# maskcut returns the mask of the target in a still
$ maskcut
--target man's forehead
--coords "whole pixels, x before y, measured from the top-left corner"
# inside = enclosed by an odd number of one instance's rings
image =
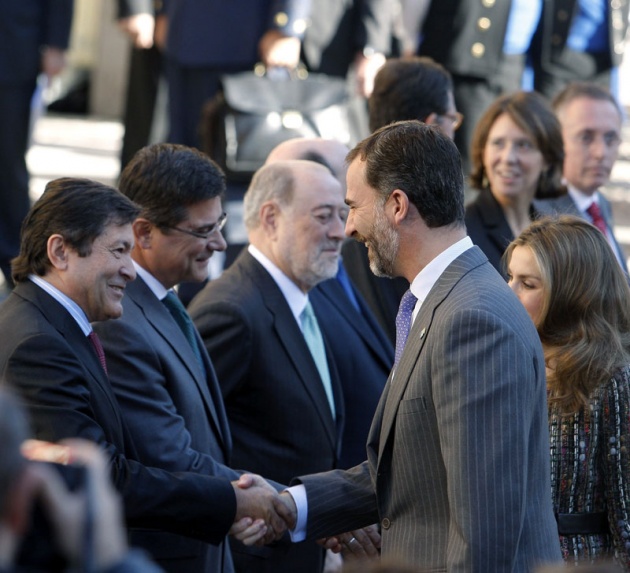
[[[122,224],[114,222],[110,222],[104,226],[102,233],[96,237],[95,241],[101,240],[110,242],[117,241],[133,241],[133,231],[131,222]]]
[[[580,97],[569,102],[558,112],[558,116],[562,125],[566,127],[570,127],[577,124],[586,124],[591,125],[595,128],[600,128],[602,120],[608,120],[612,119],[615,125],[621,125],[621,118],[617,108],[611,101],[584,97]]]

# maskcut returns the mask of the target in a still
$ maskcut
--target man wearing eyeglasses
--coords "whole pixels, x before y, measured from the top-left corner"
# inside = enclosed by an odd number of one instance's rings
[[[131,254],[138,278],[126,290],[123,318],[96,326],[106,353],[109,377],[124,414],[131,436],[138,447],[138,455],[145,464],[171,471],[188,471],[237,480],[239,474],[227,467],[231,449],[231,437],[220,391],[212,363],[192,322],[172,289],[182,281],[203,281],[207,275],[208,261],[215,251],[225,251],[226,243],[221,233],[226,217],[222,209],[221,196],[225,187],[223,174],[213,161],[195,149],[173,144],[157,144],[139,150],[122,173],[119,185],[121,191],[141,207],[140,216],[132,223],[135,244]],[[173,572],[231,573],[234,569],[229,548],[225,542],[213,546],[174,535],[147,531],[131,539],[133,544],[146,548],[164,569]]]
[[[579,216],[593,224],[603,232],[623,269],[627,272],[626,257],[616,239],[613,232],[612,210],[609,202],[599,190],[609,182],[612,169],[617,159],[621,137],[622,113],[614,97],[605,89],[593,83],[587,82],[573,82],[554,97],[553,106],[561,125],[565,154],[563,174],[568,193],[558,198],[536,201],[535,206],[538,211],[544,214],[567,213]]]

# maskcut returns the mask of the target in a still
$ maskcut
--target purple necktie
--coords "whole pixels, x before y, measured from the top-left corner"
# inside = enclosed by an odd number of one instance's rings
[[[407,290],[401,300],[398,312],[396,318],[396,342],[394,367],[396,367],[403,352],[406,341],[411,327],[413,311],[417,302],[417,299],[410,290]]]
[[[92,344],[97,355],[102,368],[106,375],[108,374],[107,369],[105,354],[100,340],[97,334],[93,330],[88,336],[88,338]]]
[[[607,233],[607,225],[605,220],[602,215],[601,210],[599,206],[596,202],[592,202],[586,211],[592,219],[592,224],[602,232],[606,237]]]

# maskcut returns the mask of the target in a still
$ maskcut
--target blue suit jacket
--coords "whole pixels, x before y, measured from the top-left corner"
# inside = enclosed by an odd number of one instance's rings
[[[95,329],[100,337],[107,356],[109,376],[133,440],[137,445],[138,458],[142,463],[172,471],[187,471],[238,480],[239,473],[227,467],[231,448],[231,437],[220,391],[214,369],[197,334],[206,372],[202,370],[190,345],[167,309],[157,298],[142,279],[138,278],[127,286],[123,305],[124,311],[121,319],[96,324]],[[213,546],[176,536],[162,533],[147,532],[132,538],[133,543],[148,550],[165,569],[175,572],[229,572],[233,570],[229,550],[225,543]]]
[[[326,338],[338,371],[343,392],[345,407],[345,420],[338,468],[349,468],[365,460],[366,454],[365,446],[373,415],[392,367],[394,354],[392,346],[377,323],[360,294],[354,289],[355,296],[359,305],[360,312],[354,307],[337,279],[330,279],[319,284],[309,293],[321,330]]]
[[[226,71],[251,67],[259,60],[258,43],[264,32],[271,28],[281,29],[289,35],[295,35],[290,28],[296,19],[309,17],[311,0],[165,0],[162,8],[168,19],[169,27],[167,46],[167,56],[183,66],[215,68]],[[287,20],[281,24],[277,23],[274,17],[279,11],[287,15]]]

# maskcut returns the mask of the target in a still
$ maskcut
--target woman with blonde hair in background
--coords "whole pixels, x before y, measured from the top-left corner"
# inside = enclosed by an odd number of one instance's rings
[[[545,218],[534,222],[508,246],[504,257],[510,286],[522,302],[536,326],[543,346],[547,371],[553,507],[556,514],[563,558],[570,563],[587,562],[615,558],[626,571],[630,569],[630,287],[605,237],[592,225],[577,217],[563,216],[555,219]]]

